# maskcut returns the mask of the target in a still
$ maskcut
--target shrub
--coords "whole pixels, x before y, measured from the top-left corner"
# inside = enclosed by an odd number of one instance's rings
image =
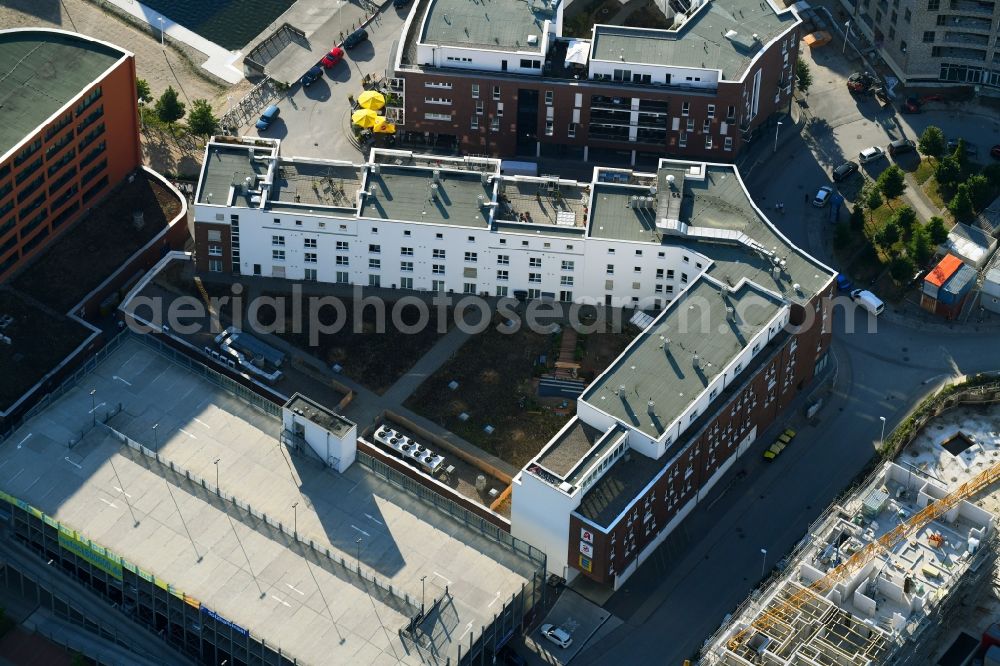
[[[893,199],[900,196],[905,190],[906,184],[904,174],[900,168],[896,165],[891,165],[878,176],[877,183],[879,190],[884,194],[887,199]]]
[[[958,221],[967,221],[972,219],[974,215],[974,210],[971,198],[969,194],[969,186],[965,183],[961,183],[958,187],[955,194],[947,206]]]
[[[903,256],[898,256],[893,258],[889,265],[889,272],[891,277],[897,282],[902,283],[911,278],[914,273],[914,263],[909,257]]]
[[[938,216],[933,216],[928,222],[925,228],[931,242],[935,245],[939,245],[947,240],[948,231],[942,218]]]

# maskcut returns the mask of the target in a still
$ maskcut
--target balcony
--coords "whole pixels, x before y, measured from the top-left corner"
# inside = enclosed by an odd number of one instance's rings
[[[951,0],[949,10],[983,14],[992,16],[995,10],[995,2],[986,2],[974,0]]]
[[[597,107],[592,107],[591,116],[591,122],[605,122],[615,124],[629,124],[631,115],[629,110],[610,111]]]
[[[943,37],[941,42],[948,43],[972,44],[978,46],[987,47],[989,42],[989,36],[986,35],[967,33],[947,31]]]
[[[986,58],[986,51],[977,49],[954,47],[934,47],[932,54],[933,56],[942,58],[972,60],[982,63]]]
[[[941,27],[950,28],[981,31],[988,33],[990,32],[992,23],[990,19],[969,16],[947,15],[939,15],[937,25]]]

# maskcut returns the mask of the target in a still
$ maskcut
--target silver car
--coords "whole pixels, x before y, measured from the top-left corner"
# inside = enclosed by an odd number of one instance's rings
[[[833,192],[832,188],[828,186],[821,186],[819,189],[812,202],[812,206],[819,208],[826,206],[830,199]]]
[[[569,633],[560,627],[550,624],[545,624],[540,627],[541,634],[547,638],[551,642],[564,649],[569,647],[572,643],[572,639]]]

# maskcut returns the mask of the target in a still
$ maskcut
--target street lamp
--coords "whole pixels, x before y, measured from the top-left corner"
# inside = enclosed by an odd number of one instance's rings
[[[762,570],[761,577],[763,578],[765,574],[766,570],[766,564],[767,550],[762,548],[760,551],[762,555]]]
[[[360,552],[363,539],[360,536],[356,541],[357,549],[357,553],[356,558],[359,574],[360,572]]]
[[[421,603],[421,614],[422,616],[424,611],[425,589],[425,580],[427,576],[425,575],[420,578],[422,588]]]
[[[217,494],[221,496],[221,490],[219,482],[219,466],[220,458],[215,458],[214,462],[216,473],[216,484]]]
[[[292,503],[293,513],[293,534],[296,539],[297,537],[297,510],[298,502]]]
[[[157,429],[159,424],[157,423],[152,426],[152,430],[154,442],[154,453],[158,454],[158,446]]]
[[[881,422],[881,426],[880,446],[880,450],[884,444],[884,434],[886,422],[886,417],[880,416],[879,418]]]
[[[780,128],[780,127],[783,123],[782,121],[778,121],[776,127],[775,137],[774,144],[774,152],[776,153],[778,143],[778,139]]]
[[[853,21],[849,20],[845,24],[845,31],[844,44],[842,48],[842,54],[846,53],[846,47],[850,37],[851,36],[852,22]]]
[[[89,392],[89,394],[92,400],[92,408],[91,412],[93,420],[94,425],[96,425],[96,400],[95,396],[96,392],[96,387]]]
[[[160,25],[160,29],[161,47],[165,46],[164,45],[164,17],[157,17]]]

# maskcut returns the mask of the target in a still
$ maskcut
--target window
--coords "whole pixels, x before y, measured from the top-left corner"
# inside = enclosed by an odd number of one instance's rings
[[[380,259],[374,258],[369,258],[369,269],[374,270],[380,270]]]
[[[529,257],[529,267],[540,268],[542,264],[542,259],[538,257]]]
[[[285,237],[280,235],[272,235],[272,246],[285,246]]]
[[[634,273],[641,273],[642,271],[642,267],[640,266],[634,266]]]
[[[545,127],[545,136],[554,136],[554,120],[546,120]]]
[[[690,263],[690,257],[685,255],[682,257],[683,262],[688,263]]]
[[[376,244],[370,244],[369,247],[369,253],[377,254],[380,253],[380,245]]]
[[[731,151],[733,146],[733,141],[732,137],[725,137],[724,140],[724,150],[727,151]]]
[[[400,277],[400,288],[405,289],[413,289],[413,277]]]
[[[433,97],[425,97],[425,103],[435,105],[451,105],[452,103],[451,98]]]
[[[541,283],[541,274],[537,273],[529,273],[529,277],[528,279],[529,283]]]
[[[432,274],[443,275],[445,272],[445,266],[441,264],[432,264]]]
[[[221,242],[222,238],[221,237],[221,231],[217,230],[209,230],[207,233],[207,240],[211,242],[213,241],[217,242]]]
[[[437,259],[446,259],[446,251],[443,249],[432,249],[432,258]]]
[[[904,12],[904,19],[907,23],[911,22],[912,17],[912,13],[910,9],[905,7]]]
[[[686,122],[686,130],[689,132],[693,132],[695,128],[695,120],[692,118],[688,118]]]
[[[345,271],[337,271],[335,278],[336,283],[341,284],[345,284],[349,283],[349,273]]]
[[[727,122],[731,122],[735,121],[735,105],[729,105],[727,111]]]
[[[507,270],[497,270],[497,281],[506,281],[510,278]]]
[[[436,233],[435,235],[436,239],[443,239],[443,234],[441,233]]]
[[[711,104],[707,105],[707,117],[710,119],[714,119],[715,115],[715,106],[714,104]]]
[[[480,92],[480,88],[479,84],[471,84],[471,95],[473,99],[478,99]]]
[[[484,102],[480,100],[476,102],[475,107],[475,113],[481,116],[484,112]]]
[[[561,276],[560,282],[561,286],[573,286],[574,280],[573,276]]]
[[[497,255],[497,265],[509,265],[509,255]]]
[[[501,96],[500,87],[498,86],[493,86],[492,91],[492,96],[493,100],[499,100]]]
[[[450,113],[425,113],[424,116],[425,120],[430,121],[451,121],[452,117]]]
[[[496,286],[496,297],[506,297],[508,294],[508,287],[504,285],[505,286]]]
[[[380,275],[375,274],[371,274],[368,276],[369,280],[369,287],[380,287]]]
[[[504,106],[502,102],[498,102],[496,106],[496,116],[498,117],[502,117],[504,112]]]
[[[424,86],[428,88],[447,89],[452,89],[453,85],[452,83],[444,82],[425,82]]]
[[[935,31],[925,31],[923,34],[923,43],[933,43],[935,40]]]
[[[906,53],[907,49],[907,43],[905,40],[901,40],[900,45],[900,49],[902,53]]]
[[[612,264],[608,264],[606,270],[606,274],[609,275],[614,275],[614,265]]]
[[[565,260],[561,262],[561,270],[566,271],[574,271],[574,261],[565,261]]]
[[[499,118],[495,117],[490,119],[490,132],[498,132],[500,127],[500,123]]]
[[[687,132],[681,132],[679,136],[678,143],[679,147],[683,148],[687,146]]]
[[[349,245],[347,241],[336,241],[336,250],[341,251],[346,251],[349,249]]]
[[[304,253],[304,263],[318,263],[318,256],[316,253],[312,253],[306,252],[308,253]]]
[[[470,120],[470,130],[479,130],[479,115],[473,115]]]
[[[610,255],[614,255],[615,253],[615,248],[608,248],[608,252],[606,252]]]
[[[681,274],[681,278],[680,279],[682,283],[687,283],[688,281],[688,276],[687,274],[682,272]]]
[[[478,256],[476,252],[465,252],[464,257],[465,262],[469,263],[473,263],[477,262]]]
[[[305,248],[317,248],[317,239],[313,238],[305,238],[303,240]]]
[[[277,261],[285,261],[285,250],[272,250],[272,260]]]
[[[475,242],[475,236],[468,236],[467,239],[468,242],[473,243]]]
[[[345,266],[349,265],[349,257],[341,255],[337,255],[335,263],[339,266]]]
[[[927,10],[931,12],[935,12],[939,11],[940,7],[940,0],[928,0]]]
[[[703,127],[702,132],[705,133],[709,133],[711,130],[711,124],[710,120],[705,120],[703,123]]]
[[[683,102],[682,105],[682,116],[688,116],[690,111],[690,103],[688,102]]]
[[[208,263],[210,272],[222,272],[222,261],[217,259],[210,259]]]
[[[314,282],[318,280],[318,273],[317,269],[311,268],[304,268],[304,280],[307,281]]]
[[[705,148],[708,149],[712,149],[713,147],[713,137],[710,135],[706,135],[705,138]]]
[[[208,250],[208,256],[213,257],[219,257],[223,256],[222,246],[216,245],[209,245]]]
[[[413,267],[413,262],[409,261],[404,261],[400,263],[400,272],[413,272],[414,268]]]
[[[532,59],[520,59],[520,67],[523,69],[541,69],[541,61]]]
[[[412,256],[414,255],[414,251],[412,247],[401,247],[401,256]]]
[[[898,12],[894,10],[891,13],[891,21],[894,25],[897,23],[898,19]]]
[[[567,138],[575,138],[576,134],[577,123],[570,122],[567,127]]]
[[[551,106],[553,103],[553,99],[554,95],[553,91],[545,91],[545,104]]]

